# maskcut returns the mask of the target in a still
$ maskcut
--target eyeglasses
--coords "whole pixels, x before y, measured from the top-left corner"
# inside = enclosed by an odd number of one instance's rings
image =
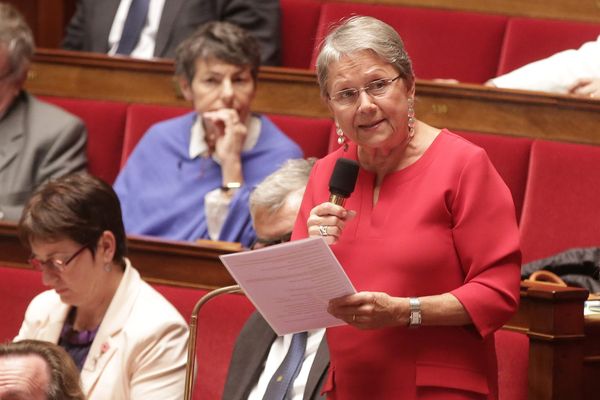
[[[344,89],[333,94],[329,99],[341,106],[349,106],[355,104],[359,96],[361,91],[365,91],[370,97],[382,97],[387,94],[393,82],[399,79],[402,75],[399,75],[394,78],[376,80],[369,83],[362,88],[352,88]]]
[[[271,246],[274,245],[286,242],[289,242],[291,238],[292,232],[289,232],[277,238],[273,239],[267,239],[257,238],[254,242],[250,248],[253,250]]]
[[[44,267],[48,270],[60,273],[64,272],[68,264],[73,260],[87,248],[88,248],[89,244],[86,244],[80,248],[72,255],[65,261],[57,258],[52,257],[45,261],[42,261],[35,257],[31,256],[28,261],[31,266],[38,271],[42,271]]]

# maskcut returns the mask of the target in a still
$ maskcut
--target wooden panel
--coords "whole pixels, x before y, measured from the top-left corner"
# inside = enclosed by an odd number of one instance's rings
[[[425,7],[455,10],[471,11],[543,18],[548,18],[585,21],[594,22],[600,22],[600,3],[596,0],[542,0],[461,0],[342,0],[348,2],[382,4]]]
[[[73,14],[75,5],[74,0],[9,0],[7,1],[17,8],[24,16],[33,33],[37,47],[42,47],[57,48],[62,40],[64,33],[64,29]]]
[[[235,282],[220,261],[218,255],[227,254],[238,250],[240,246],[225,242],[216,242],[200,244],[159,240],[151,238],[129,236],[128,241],[128,255],[132,263],[146,280],[152,282],[207,289],[213,289],[234,284]],[[27,263],[28,253],[18,240],[15,223],[0,222],[0,261],[3,265],[24,268],[29,268]]]
[[[530,340],[528,388],[529,388],[529,399],[583,399],[583,359],[584,327],[583,304],[588,294],[587,290],[549,285],[524,281],[521,286],[521,302],[518,312],[505,328],[527,333]],[[563,379],[558,376],[569,377]]]
[[[506,90],[466,84],[455,85],[419,80],[417,84],[417,99],[416,110],[418,118],[434,126],[460,130],[473,131],[587,143],[600,144],[597,128],[600,124],[600,100],[514,90]],[[160,104],[182,106],[187,104],[180,94],[173,76],[173,63],[167,60],[152,62],[140,60],[121,59],[98,54],[52,50],[40,50],[35,58],[26,87],[34,94]],[[321,99],[314,72],[304,70],[270,67],[263,67],[259,75],[259,86],[253,109],[258,112],[286,114],[313,117],[329,117],[329,111]]]

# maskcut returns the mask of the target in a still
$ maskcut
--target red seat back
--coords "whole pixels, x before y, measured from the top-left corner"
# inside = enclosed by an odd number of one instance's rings
[[[529,173],[520,226],[521,242],[524,263],[549,256],[570,248],[600,245],[600,147],[559,142],[536,140],[532,146],[530,160]]]
[[[191,111],[191,108],[187,107],[164,106],[144,104],[131,104],[127,110],[127,120],[126,122],[122,153],[120,156],[120,167],[124,166],[129,156],[146,131],[154,124],[168,119],[176,117]]]
[[[125,123],[127,103],[106,101],[43,96],[41,99],[56,105],[81,118],[85,124],[88,132],[87,155],[89,172],[111,184],[114,182],[120,168],[121,151],[123,144],[123,133],[125,129]]]
[[[600,34],[600,24],[595,24],[578,22],[514,17],[509,20],[498,66],[497,74],[502,75],[531,62],[548,57],[562,50],[579,48],[585,42],[595,40]]]
[[[363,15],[372,16],[389,24],[398,31],[412,60],[416,76],[421,79],[454,78],[464,82],[482,83],[495,76],[501,49],[507,18],[503,16],[420,8],[350,3],[333,3],[323,3],[317,35],[317,43],[321,42],[332,24],[351,15]],[[311,65],[316,61],[318,49],[314,50]]]
[[[41,273],[30,269],[16,268],[5,266],[0,266],[0,314],[2,317],[2,323],[0,323],[0,343],[7,341],[11,341],[18,333],[21,325],[24,318],[27,307],[36,295],[46,290],[42,283]]]
[[[302,149],[305,157],[315,157],[320,158],[324,156],[328,153],[329,137],[332,124],[332,120],[328,118],[309,118],[293,116],[273,114],[269,114],[268,117],[291,139],[299,145]]]
[[[197,359],[196,376],[193,399],[197,400],[204,399],[208,400],[221,398],[235,341],[243,325],[255,308],[245,296],[236,294],[225,294],[212,299],[203,306],[198,314],[197,325],[197,342],[196,355]],[[196,289],[177,287],[165,285],[152,285],[178,309],[185,319],[189,322],[194,306],[207,291],[202,289]]]
[[[282,66],[296,68],[310,68],[310,62],[315,44],[317,27],[319,20],[321,5],[321,0],[280,0],[281,12],[281,34]]]
[[[490,159],[501,176],[511,191],[515,207],[517,219],[519,220],[521,215],[527,181],[528,169],[530,153],[532,143],[532,139],[514,137],[499,135],[460,131],[454,131],[475,144],[485,149]]]

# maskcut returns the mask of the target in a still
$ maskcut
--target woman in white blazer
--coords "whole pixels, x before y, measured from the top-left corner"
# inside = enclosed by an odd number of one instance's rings
[[[86,174],[76,174],[47,183],[35,193],[26,206],[19,223],[19,233],[23,242],[31,249],[30,264],[42,272],[43,283],[51,289],[36,296],[28,307],[23,324],[15,341],[26,339],[46,340],[58,344],[66,349],[81,370],[82,387],[89,400],[162,399],[179,400],[183,398],[188,331],[185,321],[171,304],[140,278],[139,274],[126,257],[126,241],[118,198],[110,186],[98,179]]]

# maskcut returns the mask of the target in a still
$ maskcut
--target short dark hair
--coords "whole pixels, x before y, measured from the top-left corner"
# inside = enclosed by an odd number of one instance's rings
[[[41,186],[32,196],[27,203],[22,213],[18,228],[19,236],[24,245],[29,248],[32,240],[52,240],[69,239],[83,246],[87,245],[94,256],[96,245],[104,231],[111,231],[115,237],[116,248],[113,260],[124,268],[125,264],[124,258],[127,252],[126,237],[119,200],[112,187],[100,179],[86,173],[76,173],[52,180]]]
[[[9,357],[19,357],[32,355],[36,355],[42,358],[45,362],[48,368],[49,376],[49,384],[46,392],[48,400],[85,400],[80,383],[80,374],[73,360],[63,348],[53,343],[35,340],[24,340],[17,342],[0,344],[0,358]]]
[[[237,66],[250,66],[252,78],[256,82],[260,65],[260,51],[258,42],[251,34],[239,26],[226,22],[215,21],[203,25],[177,47],[175,61],[176,75],[181,76],[191,83],[195,74],[195,64],[198,59],[216,59]]]

